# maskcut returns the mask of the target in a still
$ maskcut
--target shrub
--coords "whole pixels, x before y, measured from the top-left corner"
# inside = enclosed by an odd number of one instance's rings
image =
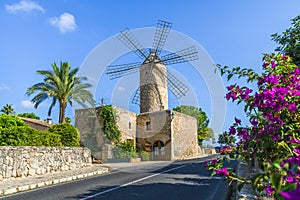
[[[61,139],[61,142],[63,146],[80,146],[80,136],[79,132],[76,127],[75,127],[70,124],[66,123],[61,123],[63,124],[57,124],[50,127],[48,131],[51,133],[60,135]]]
[[[149,153],[145,151],[141,151],[140,154],[142,161],[149,161],[150,160]]]
[[[119,143],[114,147],[113,152],[115,158],[137,158],[138,156],[138,154],[136,152],[132,141],[124,141]]]
[[[0,145],[3,146],[62,146],[60,135],[47,132],[48,131],[42,131],[36,130],[28,126],[15,126],[17,127],[4,128],[0,128]]]
[[[8,115],[6,114],[1,114],[0,117],[0,127],[2,128],[6,128],[20,126],[25,126],[29,127],[24,121],[17,117]]]
[[[22,117],[34,119],[40,120],[40,117],[31,112],[32,113],[22,113],[17,115],[17,116]]]

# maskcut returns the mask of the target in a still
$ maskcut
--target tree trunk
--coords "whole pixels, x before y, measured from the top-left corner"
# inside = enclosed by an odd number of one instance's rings
[[[59,123],[61,123],[65,122],[65,116],[66,104],[64,103],[60,103],[59,119]]]

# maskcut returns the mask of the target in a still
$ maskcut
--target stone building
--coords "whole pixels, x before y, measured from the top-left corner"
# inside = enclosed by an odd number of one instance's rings
[[[140,115],[117,107],[115,107],[118,116],[117,121],[118,128],[121,132],[121,140],[131,140],[136,147],[138,152],[145,151],[149,153],[151,160],[171,160],[189,158],[198,156],[199,149],[197,137],[197,122],[195,118],[168,109],[168,80],[166,67],[153,50],[143,64],[139,67],[140,77],[140,95],[139,99],[140,107]],[[112,144],[105,138],[98,122],[97,110],[101,109],[101,106],[94,109],[80,109],[75,111],[75,123],[81,134],[82,141],[86,147],[90,147],[94,156],[99,159],[104,160],[113,156],[111,153]],[[178,91],[180,86],[174,86]]]
[[[148,152],[151,160],[170,160],[190,158],[198,156],[199,150],[197,139],[197,123],[195,118],[172,110],[164,110],[153,112],[148,112],[140,114],[137,114],[121,108],[114,107],[117,112],[117,126],[121,133],[121,141],[130,140],[135,145],[138,152],[143,151]],[[97,159],[103,160],[104,162],[109,158],[113,158],[112,152],[113,144],[105,137],[103,132],[100,127],[99,118],[96,113],[102,107],[98,107],[95,109],[79,109],[75,111],[75,124],[80,132],[83,145],[91,149],[93,156]]]

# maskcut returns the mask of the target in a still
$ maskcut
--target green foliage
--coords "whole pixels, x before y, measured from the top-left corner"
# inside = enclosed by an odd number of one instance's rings
[[[40,117],[31,112],[32,113],[22,113],[17,115],[17,116],[22,117],[34,119],[36,119],[40,120]]]
[[[300,15],[291,20],[292,22],[291,24],[292,26],[284,31],[281,35],[277,33],[272,35],[272,39],[280,45],[274,50],[286,55],[287,55],[291,57],[293,62],[294,63],[299,66],[300,64]]]
[[[100,124],[101,128],[105,135],[110,141],[116,145],[113,150],[114,157],[117,158],[137,158],[138,156],[136,152],[136,150],[134,146],[133,141],[130,140],[121,142],[121,133],[118,129],[116,122],[118,116],[116,110],[110,105],[106,105],[108,106],[102,106],[98,113],[100,117]]]
[[[137,158],[138,156],[138,154],[137,154],[132,141],[123,141],[125,142],[120,142],[114,147],[113,152],[115,158]]]
[[[234,136],[230,135],[229,136],[227,132],[223,132],[225,133],[220,134],[218,138],[218,143],[221,144],[230,145],[234,144],[236,140]]]
[[[48,131],[51,133],[55,134],[60,135],[62,144],[64,146],[80,146],[80,136],[79,132],[76,127],[73,126],[67,123],[63,123],[61,124],[57,124],[50,127]]]
[[[10,116],[6,114],[1,114],[0,117],[0,128],[9,128],[19,126],[28,126],[24,121],[19,118],[14,116]]]
[[[61,139],[60,135],[54,134],[47,131],[42,131],[36,130],[28,126],[27,124],[17,117],[4,114],[0,116],[0,145],[3,146],[62,146]]]
[[[142,161],[149,161],[150,160],[149,153],[145,151],[141,151],[140,154]]]
[[[117,118],[116,110],[111,106],[112,105],[102,106],[99,112],[100,118],[100,125],[102,130],[107,138],[112,142],[116,144],[117,144],[120,142],[121,134],[116,124],[116,116]]]
[[[70,124],[71,122],[71,118],[67,117],[65,118],[65,122]]]
[[[197,108],[193,106],[188,106],[183,105],[173,108],[173,110],[193,117],[197,119],[197,128],[198,140],[198,144],[201,145],[204,140],[207,140],[214,137],[214,133],[212,129],[210,128],[208,128],[209,120],[206,114],[201,108]]]
[[[7,104],[4,106],[3,107],[1,110],[2,113],[9,115],[13,115],[15,112],[14,113],[14,109],[12,105],[13,104]]]
[[[93,94],[87,89],[92,86],[89,84],[81,82],[88,79],[81,77],[77,77],[76,75],[79,69],[77,68],[71,69],[69,62],[61,62],[59,68],[55,62],[52,65],[52,70],[40,70],[36,73],[44,77],[44,81],[36,84],[27,89],[26,95],[30,96],[35,93],[37,93],[31,101],[34,103],[34,107],[37,108],[40,104],[40,103],[49,98],[52,98],[52,102],[49,108],[48,113],[50,117],[52,109],[59,101],[59,123],[65,122],[65,110],[68,104],[72,106],[74,101],[83,106],[87,106],[87,104],[94,105]]]

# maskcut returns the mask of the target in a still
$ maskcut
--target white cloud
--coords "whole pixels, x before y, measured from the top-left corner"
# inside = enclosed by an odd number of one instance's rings
[[[9,90],[11,89],[6,85],[2,84],[1,84],[0,85],[0,91]]]
[[[22,100],[21,103],[22,107],[27,108],[34,108],[34,105],[31,101],[27,100]]]
[[[50,24],[55,27],[59,28],[60,32],[63,33],[75,31],[77,27],[75,20],[75,18],[72,14],[68,13],[63,13],[58,17],[54,17],[49,20]]]
[[[29,0],[23,0],[18,3],[9,5],[5,5],[5,9],[9,12],[15,14],[16,14],[20,12],[26,13],[30,13],[34,11],[43,12],[41,13],[45,12],[44,8],[39,5],[39,4]]]

